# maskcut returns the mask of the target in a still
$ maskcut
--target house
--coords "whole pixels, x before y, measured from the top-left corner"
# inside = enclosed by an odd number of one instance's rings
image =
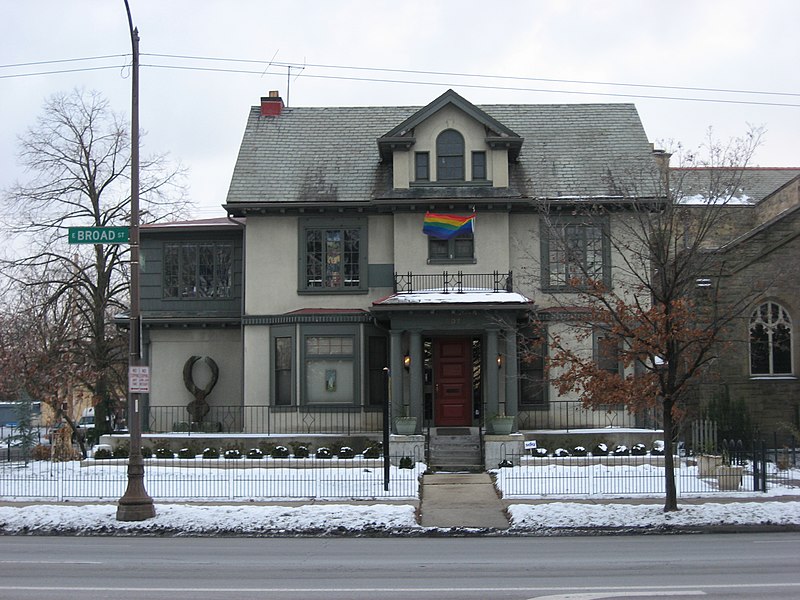
[[[614,184],[623,173],[659,166],[633,104],[541,105],[474,105],[451,89],[423,107],[287,107],[275,92],[250,110],[222,218],[142,227],[142,295],[145,356],[152,369],[148,428],[161,432],[193,420],[186,405],[202,396],[198,415],[215,430],[269,433],[308,432],[347,433],[381,431],[383,408],[390,401],[392,416],[417,416],[416,433],[426,427],[479,428],[490,415],[511,415],[521,429],[637,424],[623,409],[594,413],[582,409],[576,398],[558,397],[544,379],[542,358],[521,360],[521,348],[547,348],[531,323],[546,319],[548,328],[568,337],[577,295],[570,283],[575,260],[590,267],[595,276],[613,286],[615,257],[606,235],[633,200],[664,201],[657,185],[640,185],[635,198]],[[584,206],[609,207],[591,222],[575,214]],[[553,223],[567,236],[569,252],[548,237]]]
[[[700,169],[672,169],[671,174],[687,205],[696,204],[695,210],[704,210],[710,201],[709,190],[725,188],[720,182],[735,180],[735,191],[721,209],[725,213],[707,242],[720,269],[698,284],[710,289],[717,289],[722,302],[747,301],[726,331],[725,339],[718,352],[721,357],[694,391],[696,409],[720,422],[721,434],[738,438],[756,431],[770,437],[769,442],[786,443],[800,431],[800,352],[797,348],[797,324],[800,314],[800,169],[782,168],[749,168],[737,169],[704,168]]]

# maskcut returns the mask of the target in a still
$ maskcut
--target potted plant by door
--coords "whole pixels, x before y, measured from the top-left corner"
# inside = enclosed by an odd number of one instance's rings
[[[417,423],[417,416],[408,416],[408,407],[406,404],[403,408],[403,415],[396,418],[394,424],[396,433],[399,435],[413,435],[416,433]]]
[[[515,417],[499,414],[494,416],[490,420],[491,432],[496,435],[510,435],[514,427]]]

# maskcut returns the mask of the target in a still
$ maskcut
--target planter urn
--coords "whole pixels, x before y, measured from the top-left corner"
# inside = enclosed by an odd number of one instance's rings
[[[510,435],[514,427],[515,417],[511,416],[495,416],[490,421],[492,433],[496,435]]]
[[[743,467],[735,465],[722,465],[717,467],[716,472],[718,483],[718,489],[721,491],[737,491],[741,488],[743,471]]]
[[[417,417],[410,416],[412,417],[397,417],[394,422],[395,426],[395,430],[398,435],[413,435],[416,433],[417,423]]]

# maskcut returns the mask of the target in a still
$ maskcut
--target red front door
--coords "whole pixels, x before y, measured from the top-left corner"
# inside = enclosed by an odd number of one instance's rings
[[[434,420],[436,426],[472,426],[472,341],[468,338],[438,338],[433,341],[434,355]]]

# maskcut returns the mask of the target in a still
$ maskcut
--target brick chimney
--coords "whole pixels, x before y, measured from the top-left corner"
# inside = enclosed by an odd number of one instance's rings
[[[284,103],[277,90],[270,91],[268,97],[261,97],[261,116],[279,116],[284,108]]]

